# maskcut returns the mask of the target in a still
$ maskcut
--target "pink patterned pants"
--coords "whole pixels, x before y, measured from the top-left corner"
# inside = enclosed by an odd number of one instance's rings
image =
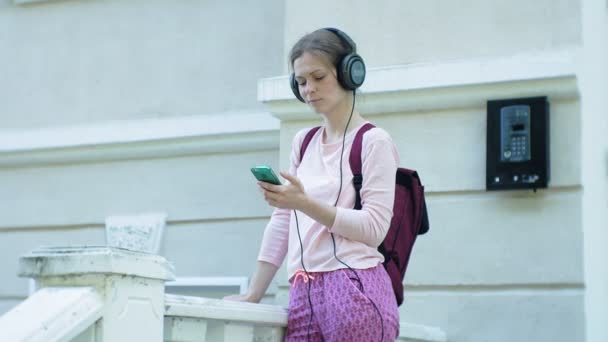
[[[388,275],[382,265],[371,268],[356,271],[363,284],[363,291],[353,271],[346,269],[327,272],[309,273],[313,278],[306,282],[295,277],[290,289],[288,324],[285,341],[289,342],[304,341],[323,341],[332,342],[343,341],[354,342],[358,341],[365,342],[394,342],[398,336],[399,330],[399,315],[396,301]],[[310,285],[310,298],[314,315],[311,323],[310,318],[310,307],[308,295]],[[376,305],[378,312],[370,300]],[[384,334],[382,340],[382,329]]]

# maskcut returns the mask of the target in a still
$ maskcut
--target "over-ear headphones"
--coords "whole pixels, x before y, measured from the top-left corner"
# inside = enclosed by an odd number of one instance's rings
[[[356,45],[352,39],[344,32],[336,28],[326,28],[322,29],[333,33],[351,50],[339,60],[336,66],[337,76],[339,84],[346,90],[354,90],[361,86],[365,80],[366,70],[363,59],[356,53]],[[295,78],[295,74],[293,72],[290,76],[290,84],[293,92],[297,99],[303,102],[305,102],[304,98],[300,95],[298,83]]]

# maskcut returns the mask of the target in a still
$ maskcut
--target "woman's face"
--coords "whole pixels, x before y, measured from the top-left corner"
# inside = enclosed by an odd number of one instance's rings
[[[338,83],[335,67],[331,65],[322,57],[306,52],[304,52],[299,58],[295,59],[293,65],[295,78],[298,84],[300,94],[304,98],[306,102],[316,113],[329,114],[335,111],[345,104],[347,97],[347,93]]]

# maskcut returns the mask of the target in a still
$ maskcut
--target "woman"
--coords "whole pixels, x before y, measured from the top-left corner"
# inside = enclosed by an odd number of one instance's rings
[[[295,44],[290,53],[291,81],[294,95],[322,116],[324,124],[312,137],[304,155],[300,155],[300,148],[309,129],[299,131],[293,139],[290,170],[279,174],[288,182],[282,185],[258,182],[266,201],[275,209],[266,228],[255,272],[247,294],[231,296],[225,299],[259,302],[286,255],[290,286],[290,299],[286,341],[393,341],[398,337],[399,321],[397,306],[388,275],[382,265],[383,257],[377,249],[387,233],[392,215],[398,154],[390,137],[383,129],[375,128],[365,133],[362,146],[363,178],[361,193],[362,210],[354,210],[355,194],[348,158],[355,133],[367,122],[355,108],[355,90],[364,81],[365,71],[363,60],[356,54],[354,42],[343,32],[332,28],[318,30],[304,36]]]

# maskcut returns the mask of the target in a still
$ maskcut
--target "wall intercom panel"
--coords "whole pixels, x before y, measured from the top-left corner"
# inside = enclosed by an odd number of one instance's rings
[[[487,102],[487,138],[486,161],[486,190],[530,189],[547,188],[550,176],[549,159],[549,104],[546,97],[532,97],[515,99],[493,100]]]

